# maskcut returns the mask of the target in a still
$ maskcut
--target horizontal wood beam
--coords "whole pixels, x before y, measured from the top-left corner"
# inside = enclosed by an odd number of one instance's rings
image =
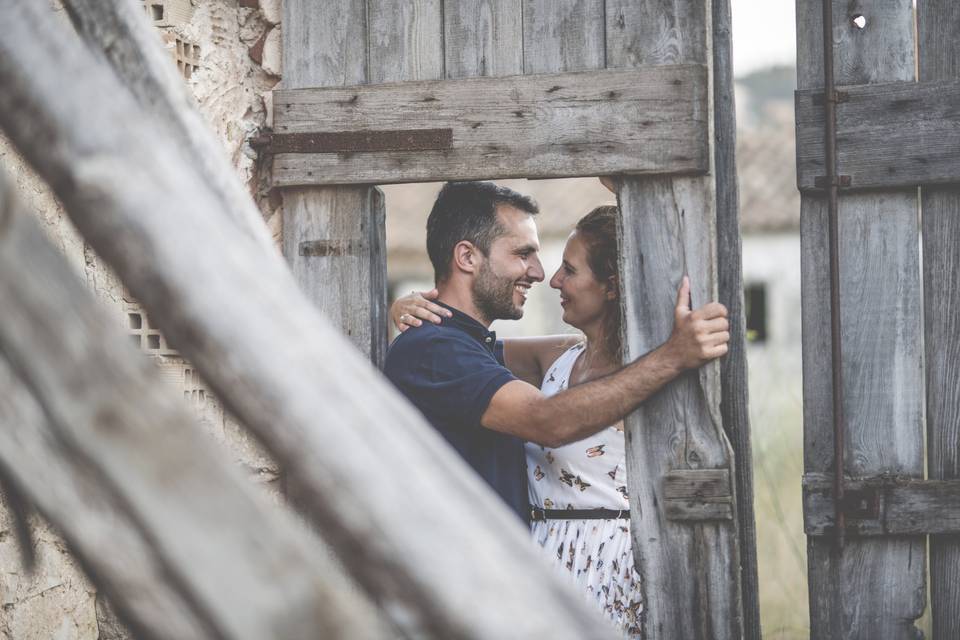
[[[960,101],[960,82],[953,81],[904,82],[838,87],[837,116],[837,170],[844,178],[843,187],[851,189],[871,189],[960,182],[960,111],[955,107]],[[796,143],[798,188],[802,191],[818,189],[818,178],[824,176],[824,159],[823,90],[803,90],[796,92]]]
[[[875,536],[941,534],[960,534],[960,480],[926,480],[910,478],[881,476],[872,478],[848,480],[845,486],[847,534],[858,536]],[[832,476],[822,473],[807,473],[803,480],[804,527],[807,536],[823,536],[832,534],[834,526],[834,509]]]
[[[606,71],[397,83],[346,87],[297,89],[274,92],[275,134],[263,140],[267,148],[274,147],[273,182],[275,186],[385,183],[518,177],[543,178],[615,174],[703,174],[708,171],[707,74],[704,65],[674,65],[622,71]],[[394,144],[405,134],[415,140],[430,138],[432,143],[405,147]],[[446,133],[441,144],[434,139],[438,130]],[[305,145],[312,138],[319,153]],[[292,148],[301,153],[283,152]]]

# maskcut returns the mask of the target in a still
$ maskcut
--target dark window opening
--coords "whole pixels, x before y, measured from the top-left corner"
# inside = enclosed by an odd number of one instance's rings
[[[766,285],[761,283],[745,285],[744,295],[746,326],[746,337],[748,342],[760,343],[766,342],[768,335],[766,293]]]
[[[164,14],[164,9],[163,5],[159,4],[151,4],[151,13],[153,21],[159,21],[163,20]]]

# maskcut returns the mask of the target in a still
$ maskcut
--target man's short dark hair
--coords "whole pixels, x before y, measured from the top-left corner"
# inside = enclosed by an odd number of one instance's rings
[[[435,281],[440,282],[450,274],[453,248],[461,241],[469,241],[484,254],[488,257],[491,243],[504,232],[496,217],[496,206],[509,205],[533,215],[539,213],[539,207],[534,200],[511,189],[488,182],[449,182],[443,186],[437,197],[427,222],[427,251],[435,272]]]

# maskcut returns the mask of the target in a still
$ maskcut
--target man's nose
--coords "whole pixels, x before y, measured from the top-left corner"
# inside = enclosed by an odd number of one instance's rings
[[[527,274],[530,279],[537,282],[542,282],[545,278],[545,273],[541,262],[538,255],[534,255],[531,260],[528,266]]]

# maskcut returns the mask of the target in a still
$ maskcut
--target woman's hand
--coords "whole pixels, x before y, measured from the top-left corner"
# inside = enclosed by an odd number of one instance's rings
[[[407,295],[399,298],[391,305],[390,316],[398,330],[402,332],[411,327],[421,326],[424,320],[440,324],[443,317],[452,317],[451,311],[431,301],[438,298],[438,292],[435,288],[429,291],[423,292],[414,291]]]

